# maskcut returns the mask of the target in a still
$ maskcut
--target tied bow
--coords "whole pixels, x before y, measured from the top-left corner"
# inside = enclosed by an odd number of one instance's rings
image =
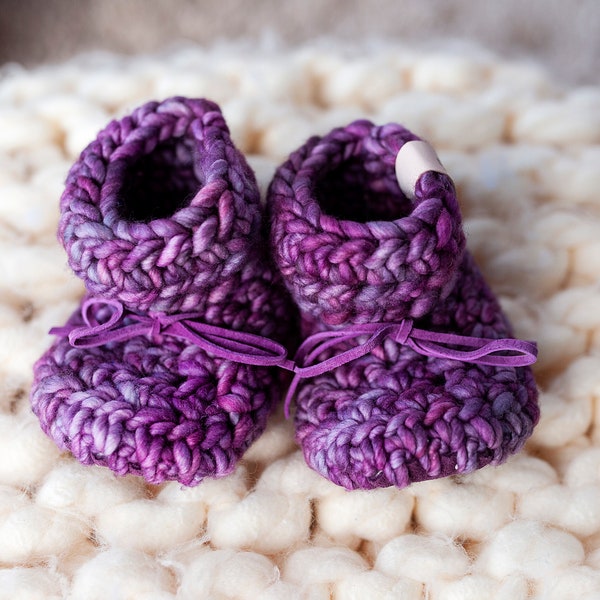
[[[258,335],[206,324],[197,320],[203,316],[199,313],[184,313],[169,315],[161,313],[153,313],[142,315],[126,311],[119,301],[111,299],[89,298],[82,303],[82,315],[85,325],[81,326],[68,325],[50,330],[51,334],[68,337],[71,346],[78,348],[88,348],[101,346],[110,342],[119,342],[139,336],[148,335],[153,339],[160,339],[161,334],[183,339],[219,357],[240,363],[258,366],[279,366],[289,370],[293,370],[293,363],[287,359],[287,351],[282,345],[271,339]],[[110,316],[106,321],[98,322],[94,316],[92,309],[95,305],[111,309]]]
[[[289,408],[300,379],[317,376],[368,354],[388,338],[399,344],[408,346],[416,352],[426,356],[449,359],[484,365],[514,367],[532,365],[537,359],[537,345],[533,342],[509,338],[501,339],[489,339],[423,330],[414,327],[411,319],[405,319],[398,323],[373,323],[352,325],[341,330],[318,332],[308,337],[301,345],[295,355],[294,377],[287,392],[285,400],[285,415],[289,418]],[[318,362],[319,355],[331,348],[343,343],[352,343],[352,348]],[[365,342],[358,342],[357,338],[367,335],[369,336]],[[456,345],[467,349],[457,349]]]
[[[68,325],[50,330],[51,334],[68,337],[70,345],[77,348],[97,347],[112,342],[118,342],[149,334],[153,340],[165,335],[183,339],[223,359],[256,366],[277,366],[295,373],[285,397],[285,415],[289,418],[289,408],[300,379],[317,376],[368,354],[388,338],[399,344],[405,345],[422,355],[484,365],[514,367],[532,365],[537,359],[537,345],[533,342],[509,338],[501,339],[489,339],[423,330],[414,327],[412,320],[406,319],[398,323],[376,323],[352,325],[344,329],[318,332],[310,336],[301,344],[293,360],[288,360],[286,347],[271,339],[258,335],[206,324],[198,320],[203,316],[199,313],[184,313],[169,315],[161,313],[139,314],[126,311],[119,301],[111,299],[89,298],[82,303],[82,316],[85,326]],[[318,361],[318,356],[337,345],[349,343],[351,348],[324,360]],[[99,306],[111,309],[107,320],[98,323],[91,307]],[[356,338],[369,336],[363,343]]]

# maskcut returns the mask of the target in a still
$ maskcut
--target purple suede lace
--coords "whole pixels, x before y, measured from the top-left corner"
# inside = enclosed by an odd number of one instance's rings
[[[413,199],[401,192],[395,172],[395,158],[405,142],[419,139],[398,124],[378,126],[363,120],[306,141],[277,171],[269,189],[267,206],[270,212],[272,252],[283,279],[301,313],[304,342],[296,356],[296,435],[309,466],[334,482],[349,489],[407,485],[412,482],[471,471],[489,464],[499,464],[522,447],[539,417],[536,386],[529,366],[537,356],[534,343],[515,340],[505,316],[466,248],[454,185],[447,175],[428,170],[417,179]]]
[[[147,335],[158,345],[164,335],[182,339],[201,348],[217,357],[243,364],[258,366],[279,366],[284,368],[293,369],[293,364],[286,360],[287,350],[284,346],[267,337],[206,324],[197,321],[204,316],[200,313],[185,313],[168,315],[160,313],[149,313],[148,315],[126,312],[122,304],[116,300],[104,300],[100,298],[87,298],[82,305],[82,315],[85,325],[81,326],[72,325],[52,328],[49,333],[58,336],[67,336],[71,346],[75,348],[92,348],[115,342],[122,342],[141,335]],[[112,309],[107,320],[101,323],[96,322],[90,310],[95,304]]]
[[[119,301],[88,297],[82,305],[83,326],[67,326],[51,328],[50,334],[67,337],[73,348],[90,348],[131,339],[140,335],[149,335],[152,340],[159,344],[164,334],[183,339],[218,357],[242,364],[260,366],[277,366],[293,372],[294,376],[285,397],[285,414],[289,419],[289,407],[300,379],[320,375],[369,353],[388,337],[396,343],[406,345],[422,355],[470,362],[474,364],[517,367],[533,364],[538,356],[535,342],[512,339],[487,339],[414,329],[412,320],[408,319],[398,323],[352,325],[342,330],[327,331],[315,333],[303,342],[292,360],[287,359],[287,348],[268,337],[208,325],[197,320],[203,318],[199,312],[168,315],[158,313],[143,315],[127,312]],[[317,358],[327,350],[365,335],[369,336],[367,340],[318,363]],[[107,320],[101,323],[96,322],[90,310],[95,304],[112,309]],[[461,350],[450,346],[464,346],[475,350]]]
[[[387,338],[398,344],[407,346],[416,352],[424,356],[467,362],[482,365],[517,367],[531,365],[537,361],[537,346],[534,342],[510,338],[498,339],[489,339],[423,330],[415,328],[412,320],[407,319],[399,323],[376,323],[350,326],[341,330],[326,331],[318,332],[308,337],[301,345],[295,355],[293,370],[295,375],[289,387],[285,400],[285,414],[289,418],[289,408],[300,379],[318,376],[364,356],[371,352]],[[318,362],[318,357],[331,348],[340,345],[350,345],[349,349]],[[355,343],[356,338],[369,335],[365,342]],[[463,350],[452,346],[462,346],[474,350]]]

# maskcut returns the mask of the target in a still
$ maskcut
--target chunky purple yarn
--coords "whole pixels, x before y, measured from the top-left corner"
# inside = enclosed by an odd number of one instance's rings
[[[403,196],[394,172],[395,157],[402,144],[418,138],[399,125],[375,126],[367,121],[358,121],[320,138],[312,138],[279,168],[270,187],[268,200],[273,254],[287,286],[301,310],[304,335],[355,323],[396,322],[409,317],[421,329],[497,339],[511,336],[510,328],[495,298],[467,251],[453,184],[446,175],[427,171],[417,182],[414,201]],[[299,384],[296,417],[297,437],[309,465],[328,479],[349,489],[404,486],[412,482],[468,472],[488,464],[499,464],[522,447],[538,419],[537,391],[530,367],[495,367],[425,356],[388,339],[370,354]],[[350,348],[341,344],[335,351],[341,352]]]
[[[210,101],[172,98],[160,103],[151,101],[120,120],[111,122],[83,152],[69,173],[61,203],[59,238],[65,246],[72,269],[84,282],[90,296],[119,300],[128,310],[139,314],[201,312],[204,323],[279,339],[288,336],[290,308],[269,264],[262,229],[259,193],[253,173],[233,144],[219,107]],[[72,347],[65,337],[59,338],[35,365],[31,403],[44,431],[83,463],[106,465],[118,474],[137,473],[153,484],[175,479],[186,485],[198,484],[205,476],[220,476],[231,472],[242,453],[265,428],[266,419],[278,397],[277,372],[270,368],[251,366],[219,358],[183,339],[155,334],[85,349]],[[81,308],[68,320],[70,325],[83,325]],[[97,322],[106,321],[106,307],[94,307]]]

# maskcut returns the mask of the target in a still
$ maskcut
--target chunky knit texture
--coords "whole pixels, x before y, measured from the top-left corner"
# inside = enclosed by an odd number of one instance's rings
[[[394,170],[395,157],[402,144],[417,137],[398,125],[375,126],[367,121],[358,121],[320,138],[312,138],[279,168],[269,190],[273,254],[286,283],[302,312],[304,335],[353,323],[392,322],[412,317],[418,327],[435,331],[497,339],[512,336],[506,318],[464,246],[465,242],[453,184],[446,175],[429,172],[419,177],[413,202],[400,193]],[[407,485],[411,482],[469,472],[490,463],[498,464],[521,448],[539,417],[536,388],[530,368],[492,367],[424,356],[389,340],[370,354],[299,385],[296,416],[297,436],[309,465],[324,476],[349,489]]]
[[[205,100],[188,100],[175,97],[161,103],[149,102],[119,121],[112,121],[83,152],[70,171],[62,198],[59,234],[74,272],[83,279],[90,296],[118,300],[130,311],[174,314],[193,310],[202,313],[207,324],[278,338],[287,334],[289,307],[277,286],[262,245],[261,210],[254,174],[229,138],[229,132],[217,105]],[[156,334],[86,349],[74,348],[64,336],[57,340],[35,365],[35,379],[30,399],[43,428],[61,448],[70,450],[81,463],[106,465],[118,474],[139,473],[152,483],[173,479],[192,486],[206,477],[229,474],[246,448],[263,430],[279,391],[273,370],[221,359],[184,340]],[[91,316],[99,323],[108,319],[107,307],[94,303]],[[84,324],[80,309],[70,318],[68,326]]]
[[[305,598],[430,599],[590,600],[600,596],[600,318],[600,194],[600,89],[565,87],[529,61],[508,61],[479,48],[442,44],[428,50],[392,43],[326,41],[292,49],[224,42],[214,47],[185,46],[155,55],[74,57],[63,63],[30,69],[7,67],[0,81],[0,466],[0,598],[107,600],[119,590],[131,597],[188,600],[211,598],[288,600]],[[171,480],[156,487],[135,476],[115,477],[108,468],[81,465],[44,435],[28,404],[33,364],[53,340],[47,329],[65,323],[83,295],[84,284],[67,269],[64,251],[56,241],[57,204],[68,169],[103,125],[146,101],[179,93],[218,100],[235,142],[256,173],[260,189],[266,188],[277,166],[309,137],[368,115],[376,124],[399,120],[434,144],[457,186],[469,249],[520,338],[537,340],[540,355],[533,369],[540,388],[541,419],[522,451],[500,466],[398,488],[348,492],[310,469],[294,441],[294,424],[284,419],[281,405],[230,476],[188,487]]]

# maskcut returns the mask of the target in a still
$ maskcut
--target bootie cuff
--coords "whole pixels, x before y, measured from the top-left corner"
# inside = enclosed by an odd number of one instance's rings
[[[430,171],[421,175],[416,182],[413,198],[407,197],[400,189],[395,172],[396,155],[405,143],[419,138],[399,125],[376,126],[364,119],[334,130],[322,138],[312,138],[292,155],[278,171],[270,187],[269,199],[274,257],[295,300],[302,310],[329,326],[352,323],[384,322],[423,317],[450,291],[466,245],[454,186],[447,174]]]
[[[84,281],[89,294],[122,302],[126,308],[137,311],[182,312],[201,308],[211,286],[236,274],[245,263],[260,224],[259,197],[254,176],[242,155],[234,147],[222,115],[217,105],[210,101],[173,98],[160,102],[149,102],[120,120],[111,122],[83,152],[70,171],[62,197],[59,238],[68,253],[70,267]]]

